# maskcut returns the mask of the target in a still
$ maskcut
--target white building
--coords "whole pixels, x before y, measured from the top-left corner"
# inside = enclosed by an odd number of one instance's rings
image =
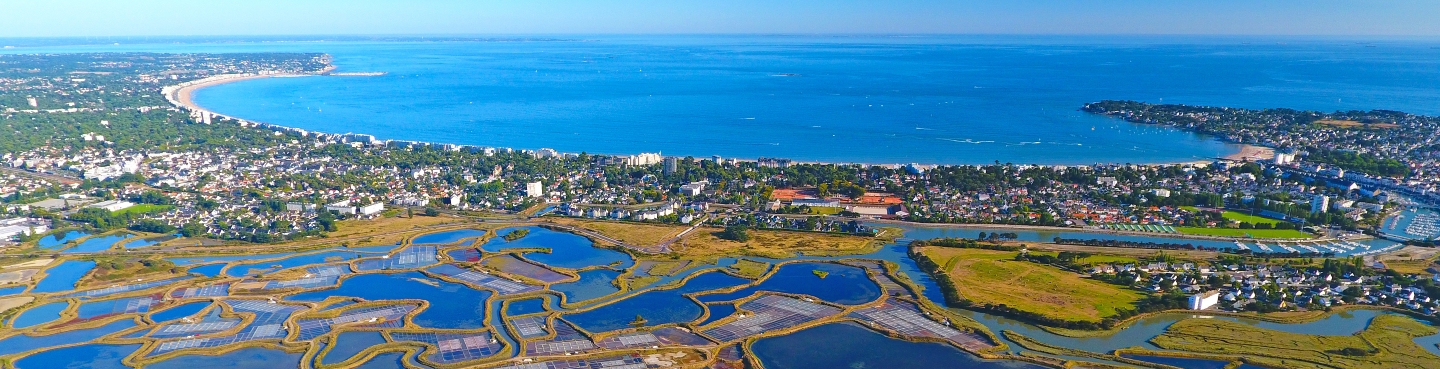
[[[1115,177],[1099,177],[1095,180],[1097,185],[1113,187],[1118,185],[1118,179]]]
[[[1171,196],[1171,191],[1167,189],[1153,189],[1152,192],[1155,196],[1163,198],[1167,198]]]
[[[540,180],[535,182],[530,182],[526,184],[526,195],[530,197],[545,197],[544,189],[543,184]]]
[[[356,213],[355,207],[351,206],[349,200],[345,200],[326,205],[325,210],[335,212],[339,214],[352,215]]]
[[[1219,300],[1219,291],[1210,291],[1192,295],[1188,299],[1189,310],[1205,310],[1217,304]]]
[[[313,204],[294,202],[290,202],[286,204],[286,210],[294,212],[311,212],[316,210],[317,206]]]
[[[28,97],[27,100],[27,104],[31,107],[38,107],[38,101],[36,98],[32,97]]]
[[[130,202],[119,200],[109,200],[87,206],[86,207],[103,209],[112,212],[122,210],[134,206],[135,204]]]
[[[20,217],[0,220],[0,240],[8,240],[16,237],[20,235],[28,235],[39,234],[50,231],[48,221],[41,219],[35,219]]]
[[[623,157],[624,164],[632,166],[640,166],[657,164],[663,162],[663,156],[659,153],[642,153],[640,154]]]
[[[368,205],[363,206],[359,208],[359,213],[362,215],[372,215],[377,214],[384,211],[384,204],[380,202],[376,202]]]
[[[697,196],[701,194],[704,190],[708,184],[708,181],[699,181],[680,186],[680,192],[687,196]]]
[[[1289,154],[1276,152],[1273,161],[1274,165],[1285,165],[1293,163],[1295,158],[1295,154]]]
[[[1324,195],[1318,195],[1313,197],[1311,201],[1311,213],[1316,214],[1326,212],[1329,207],[1330,201],[1329,197]]]

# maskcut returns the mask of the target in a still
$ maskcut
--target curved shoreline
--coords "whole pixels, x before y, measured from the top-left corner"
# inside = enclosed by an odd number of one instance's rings
[[[275,128],[290,130],[296,130],[292,127],[256,121],[218,113],[203,107],[194,101],[194,94],[201,89],[231,83],[248,80],[277,77],[300,77],[330,75],[337,67],[332,64],[319,71],[310,73],[272,73],[219,75],[169,86],[162,88],[162,95],[173,105],[184,110],[207,114],[219,118],[236,120],[242,122],[259,123]],[[1207,165],[1215,160],[1248,161],[1268,160],[1274,156],[1274,149],[1267,147],[1229,142],[1221,140],[1225,144],[1240,146],[1239,151],[1210,159],[1164,161],[1136,164],[1150,166],[1191,165]],[[859,162],[833,162],[794,160],[795,164],[813,164],[881,166],[900,164],[892,163],[883,164]],[[1046,164],[1040,166],[1059,167],[1085,166],[1090,164]],[[921,164],[925,165],[956,166],[982,166],[986,164]],[[1121,162],[1095,162],[1104,165],[1117,165]],[[425,141],[394,139],[399,141],[418,142]],[[741,159],[748,162],[754,160]]]

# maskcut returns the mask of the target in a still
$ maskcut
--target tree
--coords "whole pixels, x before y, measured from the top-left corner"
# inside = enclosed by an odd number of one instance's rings
[[[425,217],[426,216],[433,217],[439,216],[440,212],[436,209],[427,207],[424,212]]]
[[[718,238],[739,242],[747,242],[751,239],[748,233],[748,227],[739,224],[727,226],[723,231],[716,234]]]

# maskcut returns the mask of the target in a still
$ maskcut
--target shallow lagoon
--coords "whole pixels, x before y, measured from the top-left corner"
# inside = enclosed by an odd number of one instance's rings
[[[44,237],[37,241],[38,246],[43,249],[53,249],[63,245],[68,242],[88,236],[90,234],[80,231],[70,231],[63,234],[54,234]]]
[[[45,270],[46,276],[36,286],[31,292],[36,293],[59,292],[73,290],[76,283],[87,273],[97,265],[92,261],[72,261],[64,262]]]
[[[0,288],[0,296],[6,296],[20,293],[24,291],[29,286],[25,285],[16,285],[16,286]]]
[[[22,369],[57,368],[117,369],[129,369],[122,362],[124,358],[143,346],[138,344],[124,345],[108,345],[92,344],[44,351],[31,355],[16,361],[16,367]]]
[[[727,303],[718,303],[716,304],[707,304],[710,314],[707,319],[698,324],[702,326],[727,317],[736,312],[736,308],[735,305]]]
[[[62,312],[68,308],[68,302],[60,301],[34,307],[24,311],[14,318],[12,322],[12,327],[17,328],[27,328],[46,323],[59,319]]]
[[[276,350],[260,348],[245,348],[217,356],[193,355],[181,356],[146,366],[147,369],[183,369],[206,368],[229,369],[256,369],[289,368],[299,367],[303,352],[291,353]]]
[[[688,281],[683,287],[667,290],[651,290],[586,312],[564,316],[566,320],[591,333],[605,332],[628,327],[638,314],[647,320],[646,327],[670,323],[690,322],[698,318],[702,313],[702,307],[683,295],[689,293],[730,287],[750,282],[749,280],[717,272],[712,272],[699,275]]]
[[[326,353],[322,361],[323,364],[334,364],[342,362],[348,359],[370,347],[386,343],[387,341],[381,333],[377,332],[346,332],[339,334],[333,345],[328,353]]]
[[[62,252],[62,254],[89,252],[96,252],[109,250],[113,245],[133,237],[135,235],[127,234],[116,234],[107,236],[95,237],[85,240],[75,247]]]
[[[404,367],[404,354],[396,352],[389,352],[387,353],[379,354],[370,360],[360,365],[355,367],[355,369],[387,369],[400,368]]]
[[[149,316],[153,322],[162,322],[177,319],[194,315],[211,304],[208,302],[191,302],[153,313]]]
[[[1190,358],[1183,358],[1159,356],[1131,355],[1121,355],[1124,357],[1152,363],[1161,364],[1188,369],[1224,369],[1229,365],[1228,361],[1209,360]],[[1258,367],[1242,364],[1235,369],[1261,369]]]
[[[833,323],[810,328],[788,335],[761,339],[753,345],[754,354],[767,369],[789,369],[884,368],[889,369],[920,368],[1043,368],[1036,365],[1012,361],[996,361],[980,359],[946,344],[927,342],[911,342],[891,338],[851,323]]]
[[[132,320],[120,320],[97,328],[71,331],[51,335],[41,336],[18,335],[0,341],[0,355],[7,355],[36,349],[91,341],[97,338],[137,326]]]
[[[227,264],[212,264],[192,268],[188,270],[188,272],[201,274],[207,277],[215,277],[219,275],[226,265]]]
[[[617,251],[595,247],[589,239],[574,234],[550,230],[542,227],[525,227],[503,230],[501,236],[520,229],[530,230],[527,235],[515,241],[507,241],[502,237],[495,237],[480,247],[487,252],[499,252],[503,250],[521,248],[549,248],[551,253],[527,253],[525,258],[553,267],[577,269],[593,266],[608,266],[613,264],[616,269],[623,269],[635,264],[628,254]]]
[[[510,301],[504,315],[510,316],[514,316],[545,312],[545,300],[540,298],[534,298],[530,299]]]
[[[575,282],[551,285],[551,289],[565,295],[568,303],[574,303],[593,299],[619,292],[619,288],[614,286],[613,282],[622,272],[605,269],[597,269],[578,273],[580,279]]]
[[[768,291],[810,295],[825,301],[850,305],[862,304],[873,301],[881,296],[881,289],[865,273],[864,269],[858,267],[828,263],[795,263],[781,266],[777,272],[757,285],[731,293],[698,296],[699,301],[708,302],[731,301],[747,297],[759,291]],[[828,273],[823,279],[818,276],[813,271],[820,271]]]
[[[415,237],[410,244],[451,244],[467,238],[471,238],[484,236],[487,232],[483,230],[467,229],[457,230],[428,234]]]
[[[484,327],[485,300],[492,294],[488,291],[476,290],[464,285],[437,280],[415,271],[396,274],[366,274],[353,276],[342,281],[339,288],[301,293],[287,299],[297,301],[320,301],[331,296],[355,297],[372,300],[424,299],[431,304],[414,318],[414,322],[424,327],[444,329],[468,329]],[[415,280],[421,280],[436,284],[435,286]]]
[[[351,251],[329,251],[315,254],[300,255],[278,260],[235,265],[225,270],[226,275],[236,277],[261,274],[286,269],[316,264],[334,263],[366,257],[376,256],[378,255]]]

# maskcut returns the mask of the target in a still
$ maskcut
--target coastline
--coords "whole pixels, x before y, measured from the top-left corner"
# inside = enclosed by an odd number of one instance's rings
[[[333,71],[338,67],[330,65],[322,70],[310,73],[272,73],[219,75],[169,86],[162,88],[162,95],[173,105],[184,110],[204,114],[223,119],[231,119],[244,123],[256,123],[274,129],[295,131],[295,128],[262,122],[221,114],[205,108],[194,101],[194,93],[205,88],[242,81],[267,78],[281,78],[335,75]],[[1198,160],[1146,163],[1137,164],[1144,166],[1159,166],[1182,165],[1203,166],[1211,164],[1215,159],[1234,161],[1259,161],[1272,159],[1275,152],[1273,148],[1247,144],[1234,144],[1241,147],[1238,152],[1208,160]],[[901,163],[831,162],[793,160],[793,164],[838,165],[884,166],[897,167],[905,165]],[[923,167],[944,166],[985,165],[983,164],[934,164],[912,163]],[[385,141],[396,141],[432,144],[438,143],[393,139],[381,139]],[[355,76],[384,75],[380,73],[354,73]],[[1071,167],[1088,165],[1040,165],[1051,167]],[[757,159],[734,159],[743,162],[757,162]],[[1100,165],[1118,165],[1122,163],[1094,163]],[[477,146],[469,144],[459,144],[463,146]]]

